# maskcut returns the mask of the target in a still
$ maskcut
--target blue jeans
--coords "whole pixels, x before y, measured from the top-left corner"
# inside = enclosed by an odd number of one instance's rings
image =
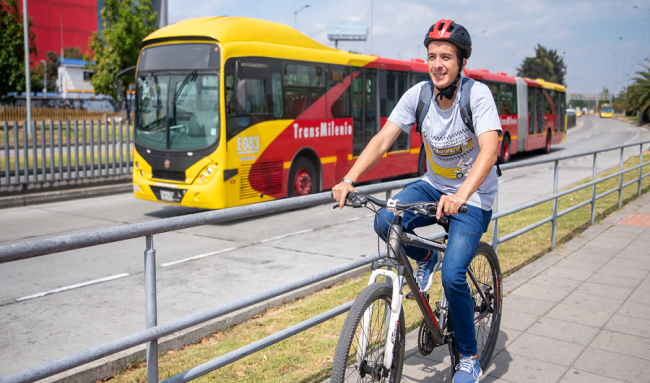
[[[466,279],[466,274],[481,237],[488,227],[492,213],[473,206],[468,206],[468,213],[450,216],[449,237],[441,272],[441,278],[446,297],[449,303],[449,312],[451,316],[456,337],[457,351],[464,355],[472,355],[477,354],[477,345],[475,337],[474,318],[474,306]],[[420,201],[438,201],[443,194],[424,180],[419,180],[408,185],[393,198],[405,203]],[[430,225],[436,223],[436,218],[421,217],[409,212],[404,212],[402,221],[403,231],[413,233],[414,228]],[[382,208],[375,223],[375,231],[383,239],[387,238],[389,227],[394,215]],[[404,250],[409,257],[417,261],[421,260],[427,255],[428,250],[412,246],[405,246]]]

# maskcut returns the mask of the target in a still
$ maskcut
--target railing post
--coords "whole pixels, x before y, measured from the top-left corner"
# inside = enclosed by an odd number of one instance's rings
[[[494,219],[493,222],[492,243],[492,247],[496,254],[497,251],[498,239],[498,219]],[[494,215],[498,210],[498,188],[497,190],[492,209],[492,215]]]
[[[557,229],[557,211],[558,199],[556,196],[553,201],[553,209],[552,232],[552,238],[551,249],[554,249],[556,245]],[[554,176],[553,195],[557,194],[558,190],[559,170],[559,160],[554,161]]]
[[[618,205],[620,210],[622,208],[622,204],[623,178],[623,174],[621,173],[619,177],[619,201]],[[621,148],[620,157],[620,169],[618,169],[622,172],[623,171],[624,159],[624,148]]]
[[[95,147],[94,138],[94,130],[93,119],[89,120],[89,136],[90,158],[90,177],[94,177],[95,176],[94,167],[94,145]]]
[[[642,167],[639,167],[638,178],[638,196],[641,196],[642,184]],[[642,165],[643,161],[643,144],[640,144],[639,161],[639,165]]]
[[[145,259],[145,294],[146,316],[146,327],[149,328],[157,326],[157,309],[156,286],[156,262],[155,258],[156,253],[153,244],[153,235],[146,235],[146,249],[144,253]],[[158,382],[158,345],[156,339],[147,343],[147,382]]]
[[[24,160],[24,182],[27,183],[29,182],[29,154],[28,137],[27,132],[30,128],[27,126],[27,122],[23,122],[23,134],[24,146],[23,144],[24,150],[23,156]]]
[[[112,136],[112,173],[110,173],[114,175],[117,174],[116,163],[116,129],[115,120],[113,119],[111,124]]]
[[[20,166],[19,162],[20,158],[19,151],[19,143],[18,126],[18,122],[14,120],[13,130],[14,128],[14,161],[15,165],[14,169],[15,173],[15,178],[14,183],[20,183]]]
[[[9,185],[11,176],[10,171],[10,167],[9,144],[9,126],[7,121],[5,121],[3,125],[4,131],[4,139],[5,161],[5,175],[6,179],[5,181],[5,185]]]
[[[79,127],[78,120],[75,120],[74,127],[74,140],[75,162],[75,178],[78,179],[79,177],[79,152],[78,133]]]
[[[595,223],[595,216],[596,196],[596,189],[597,185],[595,183],[592,187],[591,213],[591,225],[592,227]],[[594,153],[593,158],[592,181],[596,181],[597,175],[597,153]]]
[[[42,181],[46,181],[46,176],[47,172],[46,167],[46,147],[45,134],[46,136],[45,127],[45,121],[41,121],[41,153]]]
[[[122,144],[123,138],[123,123],[121,119],[119,122],[119,164],[120,174],[124,174],[123,161],[123,142]]]
[[[71,163],[70,165],[71,160],[70,141],[70,120],[66,121],[66,138],[67,158],[67,175],[69,181],[71,178]]]
[[[32,148],[33,148],[32,152],[33,162],[32,166],[33,170],[33,181],[38,181],[38,157],[37,144],[37,140],[36,133],[37,135],[36,126],[36,122],[32,120],[30,127],[30,132],[34,134],[31,135],[32,139]]]
[[[82,165],[83,163],[82,172],[82,177],[85,178],[87,177],[87,155],[86,134],[86,120],[82,120],[82,148],[83,154],[82,158],[83,160]]]
[[[49,129],[50,137],[49,141],[50,147],[50,169],[51,175],[49,180],[54,181],[54,173],[55,175],[54,168],[55,161],[54,142],[54,138],[53,140],[54,132],[54,125],[52,120],[50,120],[49,123]]]

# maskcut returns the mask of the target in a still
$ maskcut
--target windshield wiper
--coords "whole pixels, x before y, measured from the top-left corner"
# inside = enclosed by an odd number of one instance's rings
[[[188,74],[184,79],[177,91],[175,93],[174,97],[171,104],[175,106],[178,100],[178,98],[181,93],[183,89],[189,81],[190,79],[194,80],[197,76],[197,72],[198,71],[194,70]]]

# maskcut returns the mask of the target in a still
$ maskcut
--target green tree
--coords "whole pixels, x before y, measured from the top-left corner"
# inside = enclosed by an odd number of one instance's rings
[[[539,43],[535,50],[535,57],[526,57],[518,69],[517,76],[532,78],[534,79],[539,78],[552,82],[565,85],[566,66],[562,58],[558,54],[556,50],[547,49]]]
[[[17,0],[2,0],[0,3],[0,101],[6,101],[13,102],[12,98],[7,96],[10,92],[23,92],[26,88],[25,79],[24,45],[23,18],[19,10]],[[31,29],[32,21],[30,17],[28,21],[29,47],[30,53],[36,54],[35,35]]]
[[[136,65],[142,45],[142,40],[156,29],[157,15],[154,11],[150,0],[139,0],[135,5],[133,0],[106,0],[101,11],[104,22],[104,27],[101,38],[94,32],[90,38],[89,47],[90,54],[84,56],[85,60],[91,62],[89,68],[95,71],[95,75],[90,79],[96,93],[110,95],[116,98],[116,86],[114,82],[116,74],[129,67]],[[133,76],[128,76],[122,79],[124,84],[123,93],[125,98],[128,85],[134,82]]]
[[[647,114],[650,108],[650,67],[647,65],[641,65],[646,69],[636,73],[638,75],[633,79],[634,83],[628,87],[627,96],[628,111],[634,113],[640,110],[645,115]]]
[[[615,98],[612,106],[615,110],[628,112],[629,106],[627,100],[627,88],[623,88]]]

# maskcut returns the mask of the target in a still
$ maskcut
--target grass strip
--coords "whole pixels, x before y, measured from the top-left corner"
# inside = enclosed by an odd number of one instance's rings
[[[344,281],[324,290],[276,308],[269,308],[263,315],[257,315],[251,320],[205,338],[197,343],[176,351],[169,351],[159,358],[159,373],[162,380],[232,351],[354,299],[367,284],[369,272],[362,276]],[[200,382],[257,382],[261,381],[284,382],[319,382],[329,377],[335,348],[345,315],[338,317],[197,379]],[[507,276],[550,251],[551,235],[550,223],[500,245],[498,253],[503,273]],[[499,220],[500,237],[552,215],[552,201],[503,218]],[[557,246],[568,242],[589,227],[591,207],[588,205],[558,219]],[[106,381],[115,382],[146,382],[146,362],[136,362]],[[598,222],[618,209],[618,193],[613,193],[596,202],[596,221]],[[590,187],[558,199],[558,212],[591,198],[592,187]],[[404,309],[408,331],[415,329],[420,325],[421,316],[414,302],[405,300]],[[628,204],[639,196],[636,182],[623,190],[623,203]],[[620,180],[616,177],[597,185],[597,195],[618,186]],[[441,292],[440,273],[437,273],[431,293],[431,302],[437,300]],[[637,155],[625,161],[624,168],[629,168],[640,163]],[[624,175],[624,184],[638,176],[638,169]],[[650,189],[650,179],[645,179],[642,184],[642,195]],[[491,241],[491,229],[483,237],[484,241]],[[599,175],[599,179],[617,171],[613,170]],[[650,160],[650,154],[645,153],[644,162]],[[367,235],[374,235],[370,225]],[[650,165],[644,167],[643,172],[650,170]]]

